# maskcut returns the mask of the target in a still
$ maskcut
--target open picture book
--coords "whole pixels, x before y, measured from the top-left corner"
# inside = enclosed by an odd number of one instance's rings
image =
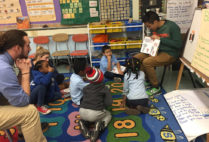
[[[185,135],[188,140],[189,141],[190,141],[201,135],[209,133],[209,88],[202,88],[204,89],[186,90],[178,90],[170,92],[164,95],[164,97],[169,105],[174,115]]]
[[[140,52],[143,53],[148,54],[152,56],[156,56],[157,54],[158,48],[160,44],[160,40],[156,39],[154,40],[149,37],[145,37],[143,41],[142,46]]]
[[[118,66],[114,66],[114,67],[111,72],[116,73],[114,74],[119,74],[117,67]],[[121,67],[121,71],[124,72],[126,68],[125,66],[119,66]]]

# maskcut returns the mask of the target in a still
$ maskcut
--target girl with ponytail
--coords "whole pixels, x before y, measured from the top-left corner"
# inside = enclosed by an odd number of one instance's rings
[[[145,75],[143,71],[140,71],[140,61],[136,58],[132,57],[132,58],[126,60],[126,72],[124,78],[123,97],[122,107],[125,107],[125,111],[127,114],[136,115],[140,114],[141,113],[147,113],[149,112],[148,101],[148,96],[146,92],[144,83],[145,81]]]

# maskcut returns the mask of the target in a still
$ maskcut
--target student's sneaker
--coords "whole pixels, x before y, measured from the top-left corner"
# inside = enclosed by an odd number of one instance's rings
[[[22,133],[20,134],[18,134],[18,141],[23,141],[24,139],[24,137]]]
[[[161,93],[161,88],[160,87],[154,88],[154,87],[149,89],[145,92],[150,96],[155,95]]]
[[[49,123],[45,122],[41,122],[41,128],[43,132],[46,132],[49,128]]]
[[[79,120],[78,124],[79,124],[80,129],[81,133],[84,137],[88,139],[89,137],[90,139],[90,133],[87,127],[86,126],[84,121],[83,120]]]
[[[122,81],[121,78],[117,77],[114,77],[114,82],[117,82],[118,83]]]
[[[151,86],[150,82],[145,81],[145,89],[151,88]]]
[[[95,129],[92,131],[90,139],[91,142],[96,142],[96,141],[98,138],[101,131],[104,130],[105,124],[104,126],[104,121],[99,121],[95,123]]]
[[[138,115],[142,113],[138,110],[134,108],[132,108],[126,107],[125,109],[125,113],[129,115]]]
[[[108,85],[104,85],[109,89],[111,88],[111,86],[107,84]]]
[[[41,128],[43,133],[47,131],[49,128],[49,123],[45,122],[41,122]],[[19,133],[18,136],[18,140],[20,141],[24,141],[24,137],[22,133]]]
[[[47,108],[48,107],[42,106],[37,106],[37,110],[41,113],[45,115],[50,113],[52,111]]]
[[[136,109],[145,114],[149,113],[150,109],[149,107],[145,107],[140,105],[137,105]]]

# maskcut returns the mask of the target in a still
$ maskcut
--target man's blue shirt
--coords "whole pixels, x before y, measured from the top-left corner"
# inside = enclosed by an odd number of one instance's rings
[[[16,106],[24,106],[29,104],[29,97],[24,91],[19,83],[15,72],[13,68],[14,62],[14,61],[10,55],[6,52],[4,54],[0,54],[0,92],[8,101],[11,105]]]

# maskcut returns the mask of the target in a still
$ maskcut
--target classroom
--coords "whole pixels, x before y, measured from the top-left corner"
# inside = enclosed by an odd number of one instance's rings
[[[209,30],[209,0],[17,0],[0,0],[0,136],[0,142],[209,142]]]

